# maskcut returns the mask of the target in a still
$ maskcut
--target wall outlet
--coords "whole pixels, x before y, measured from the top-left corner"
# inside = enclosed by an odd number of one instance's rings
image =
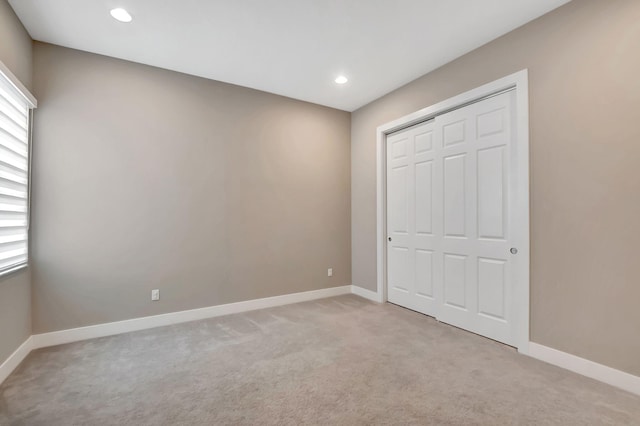
[[[329,268],[327,273],[328,277],[332,277],[333,275],[333,269],[331,268]]]
[[[151,300],[154,301],[158,301],[160,298],[160,293],[159,289],[153,289],[151,293]]]

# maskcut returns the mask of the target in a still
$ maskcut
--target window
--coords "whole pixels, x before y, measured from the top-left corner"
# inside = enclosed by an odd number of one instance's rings
[[[28,257],[29,195],[29,183],[30,125],[31,109],[35,107],[35,100],[0,62],[0,274],[7,273],[27,265]]]

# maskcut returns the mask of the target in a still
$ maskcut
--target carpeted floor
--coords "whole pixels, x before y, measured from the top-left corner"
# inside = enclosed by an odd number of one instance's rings
[[[561,425],[640,424],[640,397],[518,354],[513,349],[393,305],[378,305],[352,295],[333,298],[86,341],[34,351],[0,388],[0,425],[220,425],[231,424],[264,425],[336,424],[349,425],[393,424],[494,425]]]

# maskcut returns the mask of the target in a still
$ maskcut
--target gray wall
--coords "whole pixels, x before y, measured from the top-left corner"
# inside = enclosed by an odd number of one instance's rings
[[[0,0],[0,59],[22,83],[26,87],[31,91],[32,75],[32,40],[13,10],[6,0]]]
[[[0,278],[0,364],[18,348],[31,334],[31,311],[29,270],[22,270]],[[32,59],[31,39],[9,5],[5,0],[0,0],[0,59],[27,88],[31,89]]]
[[[480,85],[525,68],[530,72],[531,267],[531,335],[533,341],[640,376],[640,310],[637,305],[640,298],[638,247],[640,232],[637,220],[640,215],[640,125],[640,4],[637,0],[615,1],[581,0],[572,2],[432,72],[362,108],[352,114],[352,283],[374,291],[376,283],[375,199],[376,195],[375,131],[377,126]]]
[[[39,103],[34,128],[32,241],[33,267],[33,329],[37,333],[226,303],[350,284],[350,113],[340,111],[240,87],[42,43],[34,43],[34,87]],[[150,302],[150,291],[155,288],[161,289],[161,301]],[[332,267],[335,275],[327,277],[328,267]]]

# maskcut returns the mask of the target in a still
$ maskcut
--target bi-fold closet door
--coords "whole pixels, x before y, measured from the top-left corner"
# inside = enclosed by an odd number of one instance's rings
[[[386,192],[387,196],[387,301],[436,317],[442,321],[508,344],[515,344],[515,316],[513,259],[517,252],[510,239],[517,221],[513,219],[517,175],[515,117],[515,91],[496,95],[435,117],[430,120],[387,136]]]

